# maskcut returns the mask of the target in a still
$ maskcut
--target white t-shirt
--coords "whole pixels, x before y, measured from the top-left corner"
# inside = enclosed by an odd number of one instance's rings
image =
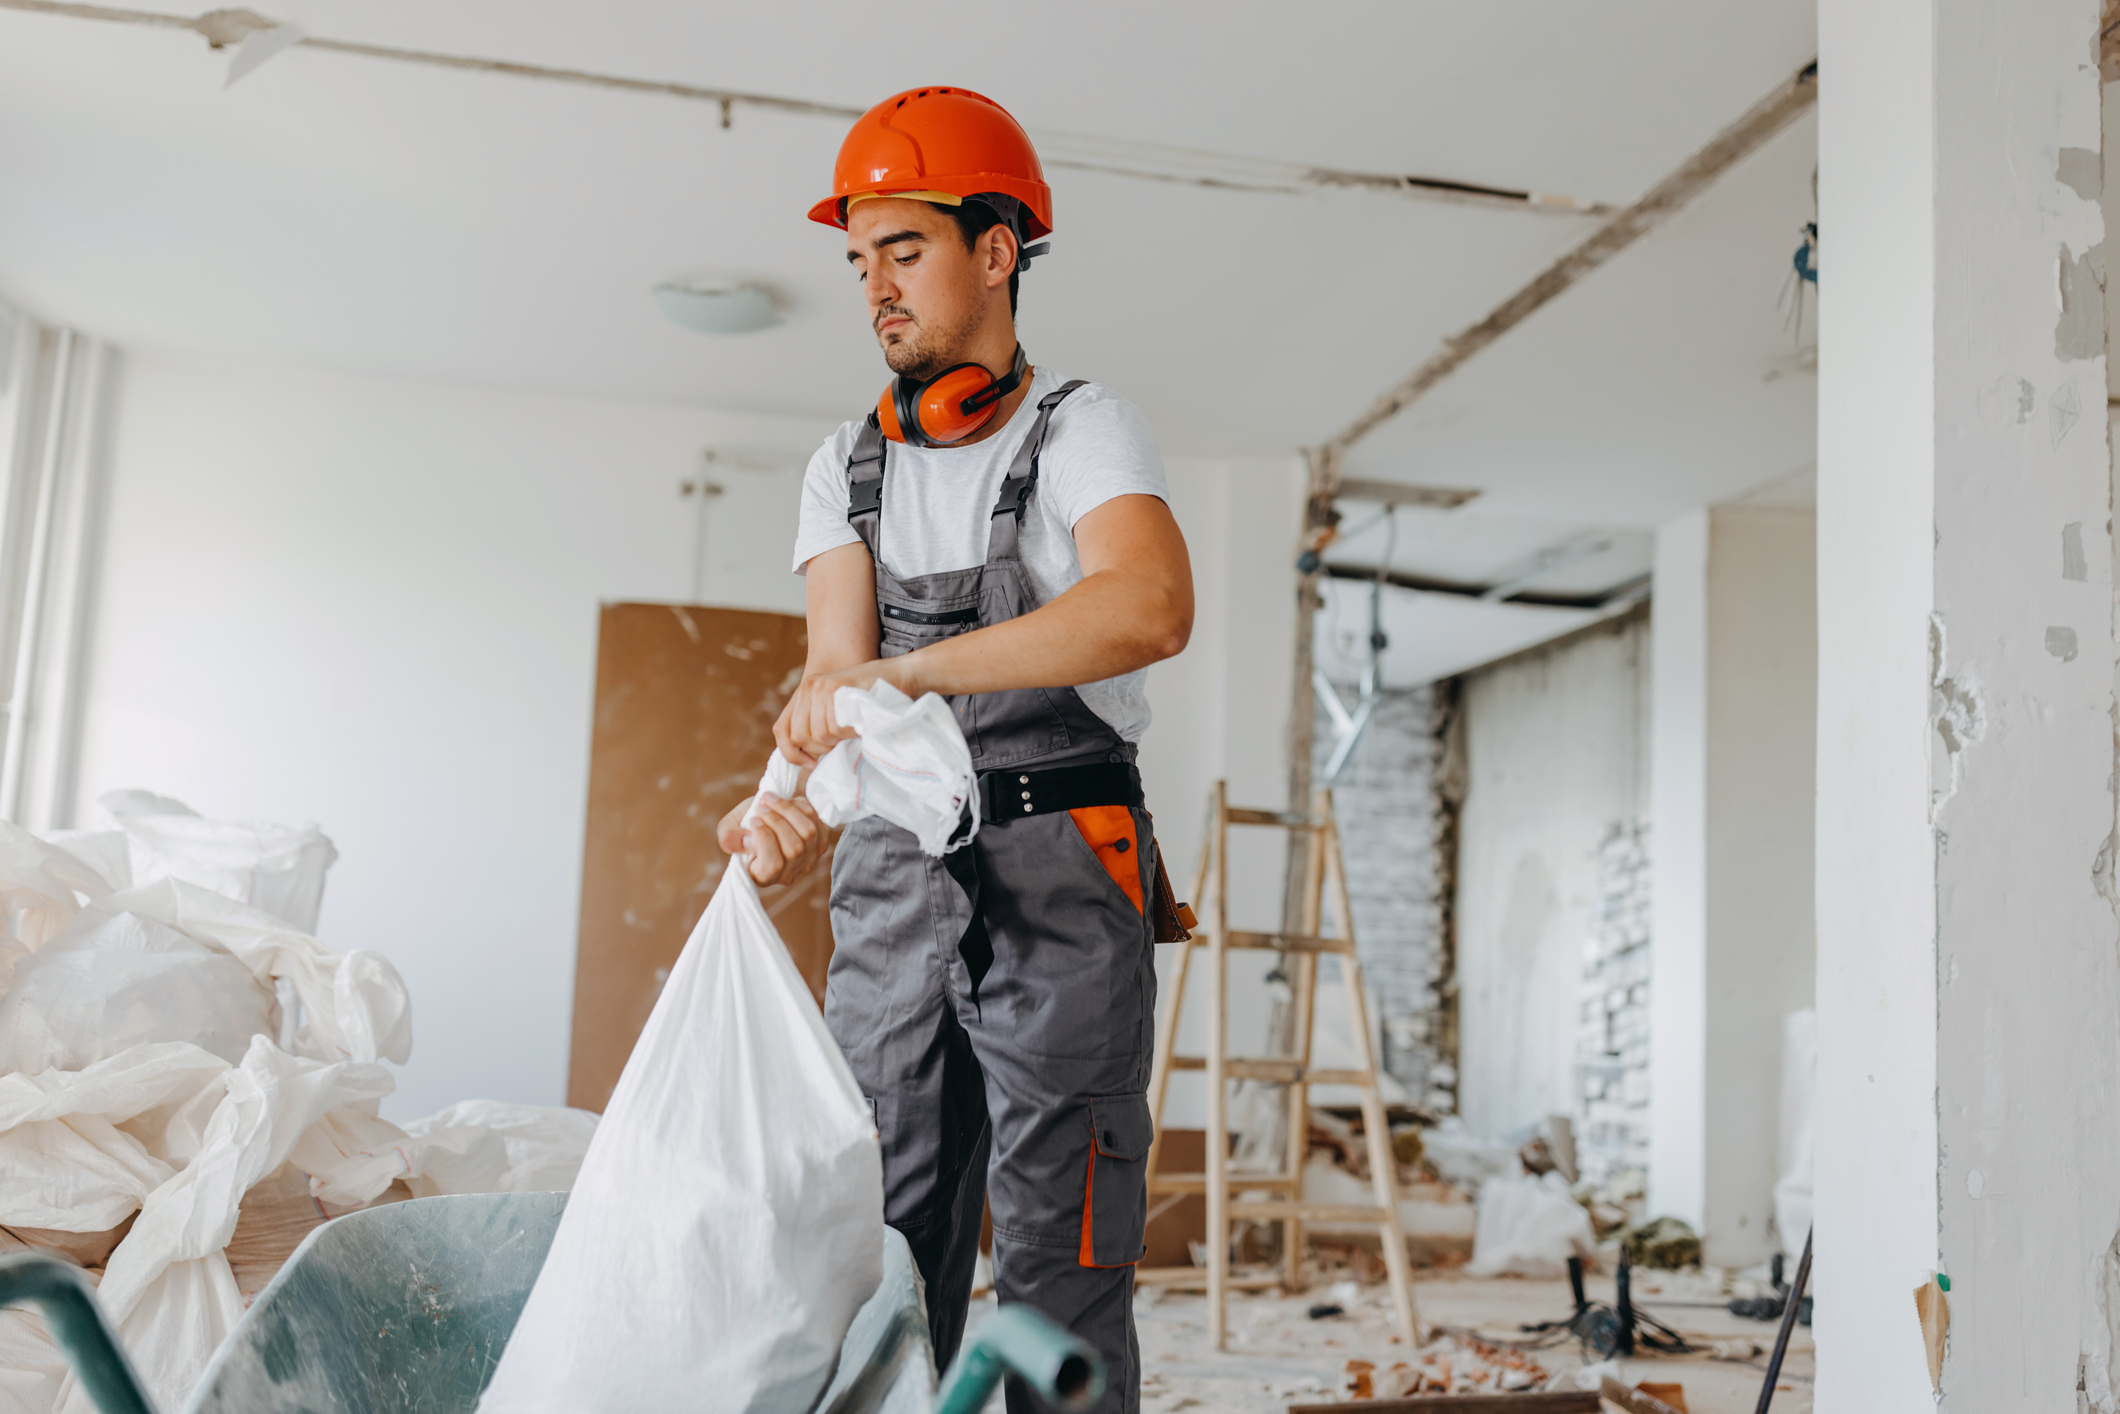
[[[1147,493],[1169,502],[1165,470],[1145,418],[1132,404],[1091,382],[1075,390],[1053,412],[1040,460],[1038,482],[1019,534],[1019,550],[1037,605],[1051,601],[1083,578],[1072,526],[1089,511],[1118,496]],[[1036,420],[1038,401],[1067,381],[1041,367],[1033,372],[1029,391],[1001,432],[968,447],[927,449],[890,442],[878,548],[885,567],[904,579],[975,566],[986,561],[991,513],[1011,463]],[[860,539],[847,517],[849,488],[847,464],[860,423],[848,421],[815,452],[806,470],[794,564],[800,574],[813,556]],[[1138,741],[1151,721],[1142,670],[1076,687],[1083,702],[1128,742]]]

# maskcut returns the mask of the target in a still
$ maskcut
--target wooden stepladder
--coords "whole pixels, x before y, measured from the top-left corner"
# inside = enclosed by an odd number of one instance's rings
[[[1375,1224],[1380,1237],[1400,1335],[1412,1346],[1420,1333],[1395,1182],[1395,1157],[1378,1084],[1344,866],[1329,791],[1318,791],[1311,814],[1236,808],[1226,802],[1226,783],[1218,782],[1211,792],[1207,830],[1194,892],[1205,923],[1181,949],[1158,1022],[1150,1095],[1158,1138],[1148,1157],[1147,1181],[1151,1204],[1160,1196],[1205,1193],[1210,1342],[1216,1350],[1225,1349],[1228,1290],[1300,1285],[1306,1223]],[[1307,833],[1307,855],[1299,934],[1246,932],[1228,927],[1227,837],[1231,826],[1267,826]],[[1303,1202],[1302,1176],[1309,1149],[1309,1087],[1320,1083],[1359,1087],[1375,1204],[1371,1206]],[[1242,1058],[1226,1055],[1227,958],[1231,949],[1269,950],[1289,955],[1295,1020],[1294,1055],[1286,1058]],[[1227,1086],[1246,1079],[1287,1085],[1288,1131],[1283,1167],[1276,1174],[1231,1173],[1228,1158]],[[1162,1116],[1173,1071],[1205,1071],[1207,1080],[1205,1173],[1160,1173]],[[1359,1068],[1320,1069],[1310,1066],[1319,957],[1328,953],[1339,959]],[[1283,1272],[1273,1276],[1233,1277],[1229,1270],[1233,1221],[1277,1220],[1283,1228]],[[1205,951],[1208,975],[1208,1040],[1206,1056],[1179,1056],[1174,1049],[1194,952]],[[1136,1282],[1199,1286],[1198,1267],[1137,1270]],[[1319,936],[1327,882],[1333,889],[1336,936]],[[1270,1199],[1238,1200],[1236,1193],[1264,1190]]]

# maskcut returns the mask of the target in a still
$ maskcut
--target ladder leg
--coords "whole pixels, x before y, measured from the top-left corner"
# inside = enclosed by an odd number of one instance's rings
[[[1312,1060],[1318,956],[1304,952],[1294,957],[1295,1057],[1307,1073]],[[1288,1087],[1288,1138],[1285,1171],[1296,1176],[1296,1185],[1290,1197],[1299,1203],[1303,1200],[1302,1178],[1309,1152],[1309,1084],[1297,1083]],[[1304,892],[1297,924],[1304,933],[1316,936],[1320,931],[1324,877],[1324,840],[1322,832],[1311,831],[1307,842]],[[1302,1265],[1307,1252],[1307,1234],[1300,1214],[1284,1222],[1284,1285],[1290,1290],[1301,1290],[1303,1283]]]
[[[1227,823],[1226,786],[1219,781],[1214,789],[1210,891],[1202,894],[1208,908],[1209,1028],[1206,1067],[1208,1089],[1205,1144],[1206,1234],[1208,1249],[1208,1335],[1212,1350],[1226,1349],[1230,1238],[1228,1214],[1226,1083],[1226,1039]]]
[[[1297,1027],[1295,1057],[1307,1073],[1311,1060],[1318,960],[1316,955],[1307,953],[1292,957],[1294,1002]],[[1301,1082],[1288,1086],[1288,1132],[1283,1171],[1297,1176],[1291,1199],[1303,1201],[1302,1175],[1308,1159],[1309,1083]],[[1302,1217],[1294,1216],[1284,1220],[1284,1287],[1291,1291],[1304,1289],[1302,1269],[1307,1239]]]

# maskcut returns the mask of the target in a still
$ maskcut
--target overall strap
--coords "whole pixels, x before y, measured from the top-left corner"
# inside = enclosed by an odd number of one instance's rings
[[[849,491],[848,520],[867,547],[876,563],[881,564],[878,542],[885,464],[885,440],[876,414],[872,411],[860,426],[848,461]]]
[[[1037,420],[1019,448],[1001,489],[991,517],[988,562],[1016,558],[1018,530],[1037,482],[1040,457],[1053,412],[1068,395],[1085,384],[1086,380],[1072,380],[1039,401]]]

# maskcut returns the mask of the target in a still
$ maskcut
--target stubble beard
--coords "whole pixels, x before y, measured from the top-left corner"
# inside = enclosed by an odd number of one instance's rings
[[[885,342],[883,349],[886,364],[895,375],[926,381],[947,368],[966,361],[961,351],[969,345],[973,329],[970,323],[945,331],[931,330],[908,310],[896,309],[892,311],[912,319],[912,334],[898,334],[895,342]]]

